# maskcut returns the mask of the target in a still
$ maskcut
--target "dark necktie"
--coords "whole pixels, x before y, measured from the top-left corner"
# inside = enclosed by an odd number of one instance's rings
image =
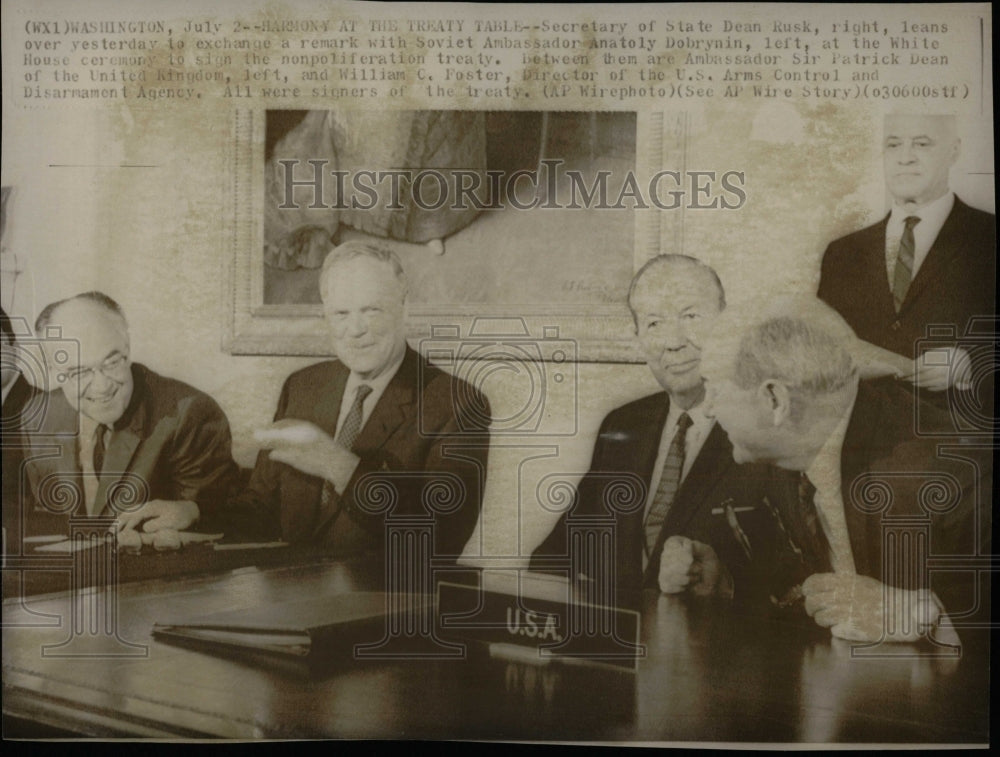
[[[371,386],[361,383],[357,388],[355,397],[336,438],[337,442],[347,450],[351,450],[362,427],[363,409],[364,400],[373,391]],[[325,481],[322,489],[320,502],[321,510],[321,521],[327,520],[331,506],[337,503],[336,489],[331,482]]]
[[[95,475],[100,476],[103,469],[106,447],[105,443],[106,433],[110,430],[107,426],[100,424],[95,431],[95,436],[93,456],[93,464]]]
[[[685,457],[685,439],[687,429],[693,424],[687,413],[682,413],[677,422],[677,430],[669,446],[662,473],[650,510],[646,518],[644,529],[645,545],[647,557],[652,557],[659,535],[679,486]]]
[[[82,474],[84,501],[87,514],[91,516],[99,514],[97,507],[97,494],[99,487],[99,478],[103,467],[105,452],[105,434],[107,427],[99,423],[94,429],[92,435],[87,439],[80,438],[79,461]]]
[[[915,216],[909,216],[904,219],[904,230],[899,243],[898,254],[894,272],[894,278],[892,290],[895,308],[898,313],[912,280],[915,250],[914,227],[921,219]]]
[[[805,473],[801,472],[799,476],[798,489],[799,510],[809,543],[808,550],[811,554],[811,562],[813,566],[825,566],[828,562],[828,551],[826,538],[819,523],[815,502],[816,488]]]

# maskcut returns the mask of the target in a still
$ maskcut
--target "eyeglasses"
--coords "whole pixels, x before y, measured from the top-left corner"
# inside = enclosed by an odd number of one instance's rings
[[[118,353],[109,357],[97,367],[81,367],[69,370],[60,374],[58,378],[61,383],[72,382],[83,388],[88,387],[96,376],[98,372],[107,378],[118,381],[123,375],[128,366],[129,358],[127,354]]]

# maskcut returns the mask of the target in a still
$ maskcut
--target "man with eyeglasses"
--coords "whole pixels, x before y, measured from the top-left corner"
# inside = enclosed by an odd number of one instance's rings
[[[123,311],[115,301],[100,292],[88,292],[46,306],[34,325],[44,355],[48,377],[49,400],[37,434],[32,435],[32,459],[28,465],[34,508],[39,515],[114,516],[120,542],[140,542],[139,533],[159,534],[167,540],[155,546],[179,546],[169,541],[172,534],[196,525],[203,530],[213,528],[213,507],[226,498],[239,472],[231,456],[231,436],[228,421],[216,402],[201,391],[131,362],[128,327]]]

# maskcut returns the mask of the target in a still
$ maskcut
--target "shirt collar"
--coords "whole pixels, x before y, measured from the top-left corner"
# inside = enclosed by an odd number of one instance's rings
[[[398,371],[406,355],[406,350],[404,349],[403,353],[398,360],[384,371],[377,377],[373,379],[365,379],[352,370],[349,375],[345,386],[344,395],[349,401],[353,401],[356,394],[357,387],[362,384],[368,385],[372,390],[372,394],[381,395],[381,394]]]
[[[697,405],[689,409],[682,408],[678,403],[669,400],[669,408],[665,428],[672,431],[676,426],[681,414],[687,413],[692,422],[692,428],[701,431],[710,426],[715,420],[705,415],[703,401]]]
[[[933,227],[938,228],[942,225],[954,206],[955,196],[953,192],[947,192],[944,196],[922,206],[911,203],[902,204],[897,202],[892,203],[890,222],[898,224],[901,228],[906,217],[911,216],[918,216],[925,227]]]

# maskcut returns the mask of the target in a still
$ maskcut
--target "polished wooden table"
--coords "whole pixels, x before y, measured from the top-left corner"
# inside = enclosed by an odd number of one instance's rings
[[[728,607],[651,594],[644,598],[641,640],[646,650],[635,673],[584,666],[535,665],[490,656],[485,647],[470,644],[464,659],[356,660],[313,675],[299,675],[265,665],[171,645],[152,638],[152,623],[167,618],[369,588],[366,572],[350,561],[263,568],[244,567],[215,574],[136,581],[118,585],[113,634],[80,625],[71,608],[101,589],[89,589],[5,600],[3,611],[3,704],[5,736],[173,737],[242,739],[336,737],[359,738],[766,742],[888,742],[987,743],[989,726],[989,658],[983,650],[956,660],[921,656],[861,657],[814,626],[734,614]]]

